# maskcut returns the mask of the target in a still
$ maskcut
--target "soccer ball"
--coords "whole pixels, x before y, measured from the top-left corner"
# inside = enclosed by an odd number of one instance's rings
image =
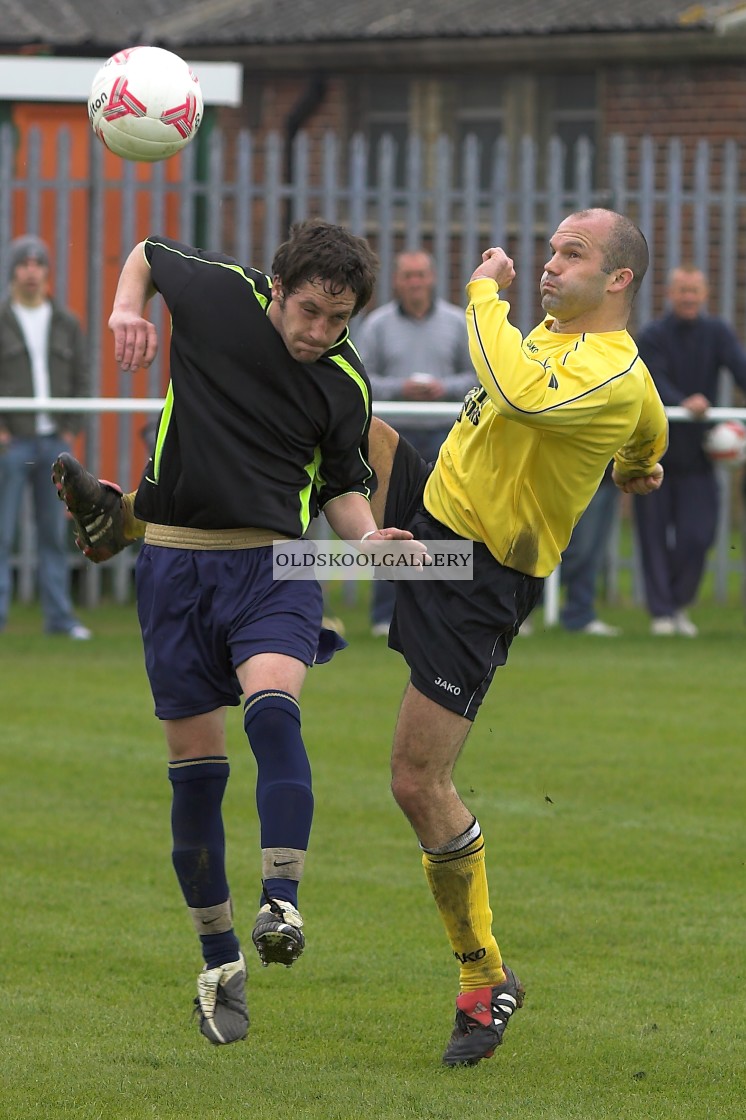
[[[703,443],[706,454],[714,463],[731,467],[736,467],[746,462],[746,427],[741,421],[732,419],[717,424],[708,431]]]
[[[120,51],[107,60],[94,77],[88,103],[89,118],[94,132],[108,149],[124,159],[141,162],[155,162],[171,157],[192,140],[200,125],[203,113],[203,101],[198,78],[183,59],[171,52],[158,47],[137,46]]]

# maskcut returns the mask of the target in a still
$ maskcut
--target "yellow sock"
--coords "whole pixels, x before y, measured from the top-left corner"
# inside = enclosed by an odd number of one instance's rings
[[[422,859],[424,871],[455,956],[460,963],[460,992],[471,991],[501,983],[504,978],[501,954],[492,930],[492,918],[486,873],[484,839],[480,831],[464,848],[456,851],[436,852],[424,851]]]

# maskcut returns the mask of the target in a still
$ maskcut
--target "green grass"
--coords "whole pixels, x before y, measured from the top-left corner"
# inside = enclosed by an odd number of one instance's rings
[[[368,635],[364,600],[345,606],[335,588],[335,609],[346,619],[351,646],[329,666],[311,671],[304,695],[304,732],[313,760],[317,811],[301,901],[308,929],[308,951],[292,971],[250,964],[251,1033],[245,1045],[210,1048],[189,1018],[199,955],[170,864],[165,751],[146,682],[133,608],[107,606],[81,614],[97,635],[91,644],[44,638],[36,610],[17,606],[0,641],[2,716],[0,846],[3,1043],[0,1053],[0,1115],[3,1119],[222,1120],[509,1117],[513,1120],[676,1120],[687,1115],[729,1120],[746,1114],[746,966],[744,962],[746,879],[743,664],[746,629],[736,594],[727,606],[705,600],[692,614],[702,629],[700,639],[651,639],[643,611],[627,605],[603,611],[625,631],[614,641],[541,630],[515,643],[509,665],[499,673],[458,766],[457,783],[485,829],[496,934],[507,959],[527,984],[528,998],[495,1058],[472,1070],[446,1070],[438,1064],[452,1021],[456,970],[421,872],[416,842],[388,792],[388,749],[406,673],[402,660]],[[247,943],[258,896],[258,846],[253,793],[254,767],[237,712],[229,714],[232,775],[226,799],[229,865],[240,933]]]

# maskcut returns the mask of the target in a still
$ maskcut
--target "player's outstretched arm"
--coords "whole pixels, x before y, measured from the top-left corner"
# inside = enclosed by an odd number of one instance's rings
[[[348,493],[334,498],[324,506],[324,512],[332,528],[340,538],[352,544],[360,551],[375,555],[379,551],[385,548],[388,542],[399,541],[405,553],[421,559],[425,557],[427,550],[426,546],[413,538],[413,534],[408,530],[392,527],[379,528],[374,524],[368,500],[358,493]]]
[[[105,562],[144,535],[145,523],[134,516],[134,494],[124,494],[117,485],[96,478],[89,472],[70,454],[62,453],[52,465],[52,479],[60,499],[64,501],[75,525],[77,546],[92,563]]]

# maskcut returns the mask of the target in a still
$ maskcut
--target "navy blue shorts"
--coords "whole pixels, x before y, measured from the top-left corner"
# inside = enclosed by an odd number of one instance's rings
[[[539,601],[544,581],[501,565],[482,542],[474,542],[472,581],[430,580],[396,582],[396,603],[389,633],[389,647],[402,653],[410,669],[412,684],[423,694],[441,706],[473,721],[498,667],[507,661],[509,648],[520,625]],[[409,529],[420,541],[463,539],[431,516],[422,505],[424,486],[431,469],[405,440],[400,438],[392,470],[386,506],[385,524]]]
[[[197,715],[240,702],[241,688],[234,669],[253,655],[264,653],[282,653],[309,665],[327,660],[346,643],[333,632],[322,630],[322,593],[317,581],[273,581],[272,546],[229,551],[191,550],[144,545],[136,561],[137,608],[143,639],[146,668],[159,719],[176,719]]]

